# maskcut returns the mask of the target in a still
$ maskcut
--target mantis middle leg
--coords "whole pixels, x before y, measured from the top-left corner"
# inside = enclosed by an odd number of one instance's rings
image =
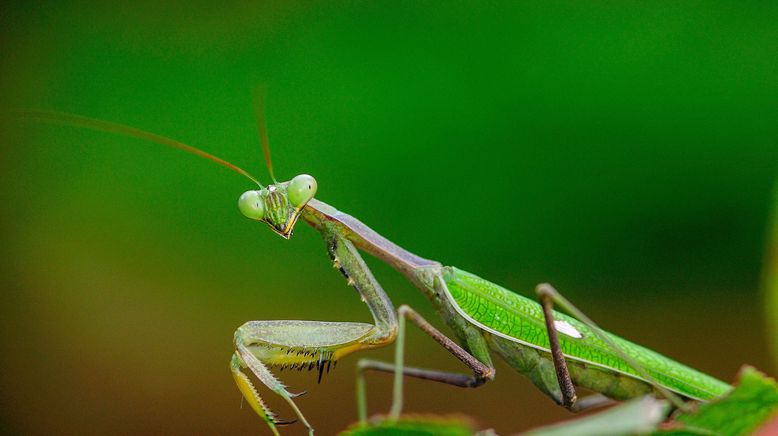
[[[478,387],[494,378],[495,371],[484,339],[478,329],[465,323],[456,324],[457,331],[470,352],[442,333],[409,306],[401,305],[398,310],[399,322],[398,335],[395,347],[395,363],[391,363],[366,359],[359,360],[357,371],[357,403],[359,420],[364,423],[367,418],[367,410],[364,377],[365,370],[394,373],[393,403],[389,414],[389,419],[398,420],[403,404],[403,380],[405,376],[435,381],[459,387]],[[406,318],[436,341],[473,371],[471,375],[414,367],[404,367],[404,343]],[[435,286],[446,286],[442,279],[436,278]]]

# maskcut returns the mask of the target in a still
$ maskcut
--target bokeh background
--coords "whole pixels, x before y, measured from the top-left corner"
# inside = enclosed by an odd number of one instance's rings
[[[0,14],[0,89],[3,107],[66,111],[119,122],[182,140],[243,166],[267,182],[256,133],[250,90],[259,83],[268,88],[268,121],[277,175],[285,179],[306,171],[319,179],[319,199],[350,213],[411,251],[471,271],[530,297],[535,283],[548,280],[608,329],[729,381],[743,362],[771,371],[759,286],[772,187],[778,173],[778,6],[753,2],[578,2],[574,3],[364,2],[313,3],[291,1],[250,6],[194,2],[104,4],[100,2],[4,2]],[[318,234],[301,224],[290,242],[241,217],[235,203],[250,182],[207,161],[174,150],[115,135],[6,117],[2,117],[2,302],[0,308],[0,427],[7,434],[252,434],[267,431],[241,399],[228,370],[233,330],[247,320],[290,319],[370,321],[366,308],[331,267]],[[505,434],[570,416],[499,361],[496,381],[474,391],[409,380],[407,411],[467,414]],[[321,434],[333,434],[355,420],[353,355],[317,386],[313,373],[283,374],[292,390],[310,390],[298,403]],[[415,289],[386,266],[367,259],[396,305],[409,303],[434,320],[432,309]],[[464,368],[421,333],[409,334],[409,363],[455,370]],[[371,413],[388,410],[390,378],[378,374],[368,380]],[[293,413],[265,389],[266,397],[285,418]],[[362,355],[389,359],[391,348]],[[285,434],[302,434],[302,426],[292,426]]]

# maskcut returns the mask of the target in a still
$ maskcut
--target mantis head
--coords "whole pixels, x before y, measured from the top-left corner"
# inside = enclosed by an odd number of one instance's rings
[[[266,124],[264,113],[264,92],[261,87],[255,89],[254,107],[257,118],[258,130],[267,168],[274,183],[264,188],[260,183],[260,189],[247,191],[240,196],[238,203],[241,213],[249,219],[266,222],[273,231],[286,239],[290,238],[294,227],[304,207],[314,196],[317,190],[317,182],[312,176],[305,174],[299,175],[287,182],[278,182],[275,177],[272,164]]]
[[[290,238],[295,224],[303,208],[316,194],[317,182],[311,175],[301,174],[286,182],[275,183],[261,189],[247,191],[240,196],[238,206],[242,214],[248,218],[267,223],[272,230],[286,239]]]

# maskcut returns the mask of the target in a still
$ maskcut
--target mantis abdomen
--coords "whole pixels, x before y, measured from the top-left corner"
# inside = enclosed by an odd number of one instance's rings
[[[452,267],[444,267],[443,274],[455,309],[466,319],[483,330],[490,347],[516,369],[526,375],[542,390],[554,398],[560,395],[554,366],[551,360],[549,338],[544,322],[544,315],[540,304],[465,271]],[[570,375],[576,385],[590,389],[612,398],[621,400],[649,393],[653,389],[630,364],[620,357],[585,324],[562,313],[554,312],[555,325],[564,354],[570,365]],[[616,343],[628,356],[645,368],[660,385],[687,398],[702,400],[709,400],[722,395],[731,389],[730,385],[679,363],[658,353],[609,333],[605,332],[609,339]]]

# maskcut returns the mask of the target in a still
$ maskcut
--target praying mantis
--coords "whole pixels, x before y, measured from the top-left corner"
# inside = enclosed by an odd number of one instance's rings
[[[261,142],[272,183],[264,186],[248,172],[220,158],[183,143],[125,125],[65,113],[30,111],[18,114],[26,118],[66,124],[130,136],[175,148],[203,157],[239,173],[259,186],[240,195],[237,207],[246,218],[267,224],[272,231],[289,240],[300,219],[322,235],[331,264],[345,277],[347,284],[356,290],[372,315],[373,323],[312,321],[300,320],[248,321],[235,331],[230,369],[237,387],[249,405],[277,436],[279,426],[299,421],[313,434],[314,428],[293,400],[300,395],[289,391],[271,369],[298,368],[317,369],[319,378],[346,355],[395,343],[394,363],[361,358],[357,363],[357,406],[360,422],[367,422],[365,372],[372,371],[394,373],[393,400],[388,419],[398,419],[403,408],[403,377],[413,377],[461,387],[478,387],[496,377],[492,357],[495,353],[559,405],[574,411],[649,394],[664,396],[680,408],[688,407],[686,401],[708,401],[725,395],[732,386],[603,330],[547,283],[536,286],[537,301],[515,293],[466,271],[418,256],[397,245],[353,217],[315,198],[317,190],[316,178],[304,173],[282,183],[276,180],[271,163],[269,143],[261,104],[257,109]],[[437,329],[407,304],[396,308],[359,253],[367,253],[389,264],[423,293],[453,335],[453,339]],[[405,366],[404,343],[408,320],[469,368],[468,374]],[[263,400],[249,374],[285,400],[296,416],[296,420],[280,420]],[[577,399],[577,387],[595,391],[593,396]],[[555,304],[569,314],[554,311]]]

